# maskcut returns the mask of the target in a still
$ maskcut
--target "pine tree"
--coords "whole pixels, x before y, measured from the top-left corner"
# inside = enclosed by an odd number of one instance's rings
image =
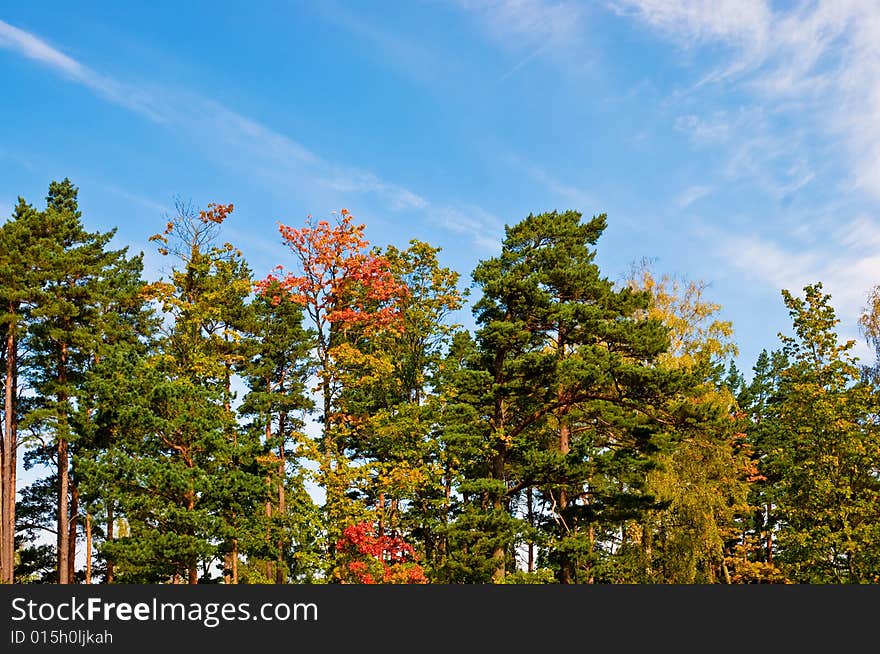
[[[266,531],[251,546],[249,560],[264,562],[263,578],[268,582],[286,583],[290,580],[311,579],[317,572],[315,545],[319,528],[317,510],[306,490],[307,476],[301,462],[315,457],[303,432],[305,414],[314,407],[308,393],[307,384],[312,364],[310,354],[313,335],[302,327],[302,306],[288,301],[273,303],[272,299],[284,291],[276,284],[267,287],[252,300],[245,344],[248,357],[240,368],[249,390],[240,409],[241,415],[252,420],[247,429],[263,437],[268,469],[265,507]],[[251,564],[251,576],[257,575],[256,564]]]
[[[20,415],[19,390],[20,365],[19,352],[23,341],[27,335],[27,311],[32,306],[39,283],[34,272],[40,269],[39,249],[34,247],[36,223],[39,219],[38,212],[20,197],[11,218],[0,227],[0,333],[2,337],[0,344],[0,365],[2,369],[0,387],[3,391],[2,421],[0,443],[0,583],[13,583],[15,562],[16,504],[16,477],[19,442],[19,419]]]
[[[880,462],[880,433],[877,428],[873,388],[863,379],[857,359],[852,355],[853,341],[839,342],[835,329],[838,321],[828,295],[823,292],[821,283],[804,287],[804,299],[783,290],[782,295],[792,319],[794,335],[780,335],[788,366],[779,373],[778,400],[771,406],[768,419],[776,435],[766,464],[778,474],[775,493],[777,499],[779,565],[793,580],[810,583],[864,583],[880,579],[880,558],[877,554],[880,537],[880,486],[876,473]]]
[[[68,179],[50,184],[46,210],[40,213],[33,246],[39,249],[42,265],[39,271],[39,284],[29,315],[29,332],[31,383],[37,399],[21,425],[48,437],[47,445],[37,449],[45,462],[57,470],[57,553],[59,583],[73,583],[79,513],[79,474],[77,470],[78,450],[88,445],[80,441],[83,432],[77,420],[78,397],[89,368],[108,342],[116,338],[109,331],[113,318],[104,314],[109,308],[136,303],[137,287],[118,283],[131,274],[138,275],[141,266],[139,258],[128,259],[126,247],[115,251],[108,246],[116,231],[93,233],[85,231],[78,206],[76,187]]]
[[[484,295],[474,308],[478,323],[479,369],[489,374],[491,406],[481,409],[488,414],[490,455],[479,491],[495,535],[492,555],[495,581],[501,581],[511,566],[515,531],[522,529],[522,521],[513,517],[515,497],[530,486],[537,489],[543,497],[542,527],[546,533],[549,559],[562,583],[588,580],[598,537],[595,528],[604,521],[618,522],[639,515],[654,502],[645,491],[644,479],[664,428],[660,416],[664,398],[681,382],[680,375],[652,364],[669,346],[666,328],[657,320],[645,316],[649,294],[614,285],[600,274],[593,247],[607,224],[604,214],[582,223],[579,212],[534,214],[507,230],[501,255],[478,264],[473,277]]]

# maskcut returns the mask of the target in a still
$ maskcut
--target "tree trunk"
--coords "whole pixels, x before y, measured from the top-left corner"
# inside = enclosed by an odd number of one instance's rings
[[[232,565],[232,583],[238,585],[238,542],[237,538],[233,538]]]
[[[68,515],[69,485],[68,468],[69,464],[68,453],[68,443],[61,437],[57,445],[58,466],[57,525],[57,567],[59,584],[70,584],[68,559],[69,555],[69,524]]]
[[[194,556],[188,564],[188,584],[193,585],[198,584],[198,562]],[[185,500],[187,511],[194,511],[194,491],[191,489],[187,491]]]
[[[64,435],[58,433],[57,440],[58,505],[57,510],[57,558],[58,584],[71,584],[69,561],[70,550],[69,517],[69,446]],[[61,389],[58,395],[58,403],[62,410],[67,399],[65,387],[67,380],[66,364],[67,360],[67,345],[62,343],[60,349],[60,359],[58,373],[58,381]],[[58,416],[60,424],[66,424],[66,413]]]
[[[492,557],[494,568],[492,577],[495,582],[502,582],[506,574],[506,548],[503,543],[499,543],[494,547]],[[498,451],[493,458],[491,469],[492,473],[492,478],[496,480],[504,480],[505,463],[506,453],[506,446],[502,441],[498,447]],[[500,511],[504,510],[504,494],[496,491],[493,498],[493,510]]]
[[[17,422],[16,418],[17,378],[16,370],[17,362],[17,347],[14,322],[10,322],[7,328],[7,333],[5,359],[4,428],[0,450],[2,450],[2,462],[0,462],[0,497],[0,554],[0,567],[2,571],[1,583],[10,584],[14,582],[14,553],[16,480],[17,458]],[[15,310],[14,305],[9,305],[10,314]]]
[[[92,566],[92,541],[91,518],[88,512],[85,517],[86,554],[85,584],[91,584]]]
[[[496,440],[496,451],[490,463],[490,478],[499,482],[505,482],[505,470],[507,450],[507,444],[503,436],[506,423],[504,401],[501,397],[494,398],[493,427],[502,436]],[[506,548],[504,543],[499,543],[493,548],[492,559],[494,570],[491,578],[497,583],[502,581],[506,575]],[[496,355],[493,365],[495,385],[500,386],[504,380],[503,368],[504,360],[504,353],[500,352]],[[492,509],[497,512],[504,510],[505,506],[506,492],[502,491],[492,491]]]
[[[559,450],[563,457],[566,457],[570,451],[570,428],[567,415],[564,414],[560,416],[559,436]],[[559,579],[562,584],[573,584],[575,569],[570,557],[563,550],[560,554],[560,566]],[[566,480],[564,478],[559,493],[559,513],[562,517],[564,533],[562,537],[563,540],[568,537],[569,527],[565,521],[565,516],[569,501],[567,491],[564,484]]]
[[[285,439],[284,436],[286,423],[283,413],[279,418],[279,470],[278,493],[278,512],[283,520],[286,515],[286,501],[285,492],[286,470],[286,455],[284,443]],[[277,584],[284,584],[286,580],[286,575],[284,567],[284,542],[281,536],[278,541],[277,554],[277,564],[275,572]]]
[[[107,509],[107,519],[106,540],[111,542],[114,538],[114,514],[112,502],[109,502]],[[114,566],[112,562],[108,560],[106,564],[107,568],[106,575],[106,583],[111,585],[114,581]]]
[[[595,531],[594,527],[591,523],[588,529],[588,533],[590,548],[590,554],[592,555],[595,543]],[[586,583],[590,584],[594,584],[594,578],[592,574],[592,563],[590,563],[588,573],[588,578]]]
[[[380,491],[378,499],[378,535],[381,537],[384,533],[384,527],[385,529],[384,520],[385,493]]]
[[[451,507],[452,487],[452,477],[451,465],[447,457],[445,468],[444,493],[445,499],[443,507],[443,522],[444,528],[443,535],[440,541],[439,546],[442,559],[445,562],[448,552],[448,532],[447,528],[449,523]],[[467,503],[466,497],[464,502]]]
[[[75,583],[75,573],[76,553],[79,507],[78,498],[78,489],[76,485],[75,471],[72,468],[69,482],[71,503],[69,512],[68,565],[68,579],[70,583]]]
[[[534,528],[533,492],[532,487],[527,487],[527,520],[530,528]],[[534,562],[535,544],[530,534],[528,545],[528,573],[534,573]]]

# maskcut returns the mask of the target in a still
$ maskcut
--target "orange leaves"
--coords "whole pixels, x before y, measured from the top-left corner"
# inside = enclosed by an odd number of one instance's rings
[[[209,223],[222,224],[223,222],[234,209],[234,205],[232,204],[225,205],[213,203],[209,203],[207,210],[199,211],[199,218],[204,223]]]
[[[201,246],[212,243],[221,225],[234,210],[234,204],[225,204],[209,203],[206,210],[196,211],[190,204],[178,201],[174,204],[178,213],[166,222],[164,230],[149,237],[149,241],[159,243],[158,252],[164,256],[172,254],[189,263],[194,251],[193,246]],[[220,246],[215,246],[214,251],[222,253],[229,258],[241,256],[241,252],[228,242]]]
[[[318,322],[337,323],[345,327],[376,328],[387,328],[398,322],[400,313],[397,304],[407,293],[407,287],[396,280],[385,257],[368,251],[369,242],[364,236],[365,224],[354,224],[354,216],[346,209],[341,209],[334,224],[324,220],[313,222],[310,217],[305,227],[297,228],[279,224],[279,232],[298,260],[301,275],[287,273],[281,277],[271,274],[257,286],[260,293],[276,282],[286,291],[290,300],[308,307]]]

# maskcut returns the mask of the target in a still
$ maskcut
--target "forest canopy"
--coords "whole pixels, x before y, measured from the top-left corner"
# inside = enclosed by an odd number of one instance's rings
[[[877,362],[862,363],[837,333],[839,319],[820,279],[802,289],[780,289],[792,328],[762,352],[747,375],[736,367],[733,329],[701,281],[658,275],[646,263],[615,283],[595,263],[608,216],[556,211],[527,216],[505,228],[500,252],[468,270],[475,329],[466,329],[452,319],[469,301],[459,272],[444,266],[441,249],[413,238],[405,249],[374,244],[349,210],[278,229],[288,256],[272,270],[255,271],[222,232],[235,217],[233,204],[177,204],[150,239],[167,263],[166,276],[145,280],[143,256],[112,245],[115,232],[89,232],[72,181],[52,181],[42,208],[21,199],[0,229],[0,384],[3,394],[0,505],[0,580],[5,583],[455,583],[675,583],[877,583],[880,579],[880,376]],[[868,344],[880,355],[880,288],[874,288],[859,321]],[[27,486],[17,482],[19,466],[42,474]]]

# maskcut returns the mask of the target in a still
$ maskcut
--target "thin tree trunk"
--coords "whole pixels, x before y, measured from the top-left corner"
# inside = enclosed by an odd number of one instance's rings
[[[439,544],[443,562],[448,555],[448,539],[447,535],[448,531],[445,527],[448,527],[451,508],[452,482],[451,477],[451,466],[447,458],[445,472],[444,489],[445,499],[443,509],[443,521],[444,529],[443,536]]]
[[[506,549],[503,543],[499,543],[493,550],[492,558],[494,567],[492,577],[495,582],[501,582],[506,575]],[[492,473],[492,478],[496,480],[504,480],[504,475],[506,452],[506,447],[503,443],[499,443],[497,453],[493,458],[491,469]],[[504,510],[504,493],[497,492],[493,494],[493,510],[500,511]]]
[[[595,531],[594,527],[591,523],[588,529],[589,542],[590,546],[590,554],[592,555],[594,549],[595,541]],[[592,563],[590,563],[589,575],[587,581],[588,584],[594,584],[594,578],[592,574]]]
[[[237,584],[238,570],[238,542],[235,535],[237,531],[237,517],[234,511],[231,516],[233,529],[232,550],[227,557],[227,566],[226,583]],[[231,414],[231,365],[228,358],[224,365],[225,369],[225,385],[224,410],[227,415]],[[237,434],[234,429],[231,434],[231,438],[233,447],[233,460],[235,460],[235,451],[237,448]],[[228,349],[229,338],[227,332],[224,337],[227,344],[227,353]]]
[[[76,553],[79,507],[79,501],[78,489],[76,485],[75,472],[72,467],[69,483],[70,490],[69,531],[68,546],[69,550],[68,557],[68,579],[70,583],[75,583],[75,573]]]
[[[273,487],[271,473],[267,472],[267,476],[266,480],[267,486],[267,498],[265,503],[266,527],[266,539],[267,547],[271,547],[272,539],[272,522],[273,510],[272,497]],[[266,416],[265,433],[264,435],[266,446],[271,449],[272,429],[272,416],[270,411]],[[267,560],[265,570],[266,579],[269,580],[276,578],[277,572],[274,568],[273,562]],[[266,378],[265,379],[267,393],[271,393],[272,388],[270,379]]]
[[[273,513],[272,512],[272,504],[271,499],[267,499],[265,503],[265,514],[267,519],[266,526],[266,540],[267,546],[271,546],[272,540],[272,536],[271,521]],[[265,568],[265,575],[267,580],[272,580],[275,576],[274,564],[270,561],[266,561]],[[267,476],[267,492],[271,492],[271,478]]]
[[[58,502],[57,511],[57,558],[58,584],[71,584],[69,570],[69,446],[63,435],[58,435],[57,441]],[[67,399],[64,388],[67,381],[66,365],[67,359],[67,344],[61,344],[61,356],[58,374],[58,380],[62,390],[57,398],[59,404],[62,408]],[[66,423],[66,415],[61,415],[62,423]]]
[[[114,538],[114,514],[112,502],[109,502],[107,509],[107,519],[106,540],[111,542]],[[106,581],[107,584],[112,584],[114,581],[114,566],[112,562],[108,560],[107,562]]]
[[[233,538],[232,565],[232,583],[238,585],[238,542],[237,538]]]
[[[772,565],[773,559],[773,538],[771,526],[770,522],[770,518],[771,504],[767,503],[767,508],[766,518],[767,524],[767,539],[766,550],[767,562]]]
[[[379,493],[378,502],[378,533],[381,537],[384,533],[384,517],[385,495],[384,491]]]
[[[732,584],[730,573],[726,562],[722,560],[721,566],[725,583],[725,584],[730,585]]]
[[[286,516],[286,501],[285,492],[286,470],[286,455],[284,443],[284,436],[286,424],[284,413],[279,416],[279,470],[278,493],[278,511],[282,519]],[[284,542],[283,537],[279,537],[277,552],[276,584],[284,584],[286,580],[286,575],[284,567]]]
[[[532,487],[527,487],[527,520],[530,528],[534,528],[533,492]],[[534,573],[534,564],[535,544],[530,534],[528,545],[528,573]]]
[[[86,558],[85,581],[86,584],[91,584],[92,568],[92,539],[91,516],[86,512],[85,521],[86,551]]]
[[[500,482],[505,481],[505,469],[507,450],[507,442],[502,438],[498,438],[496,442],[496,451],[490,463],[490,478]],[[492,578],[497,583],[502,581],[506,575],[506,548],[504,543],[499,543],[493,548],[492,559],[494,568]],[[502,397],[496,397],[494,403],[493,426],[500,434],[504,434],[505,422],[505,409]],[[500,385],[503,381],[503,372],[504,354],[500,352],[496,356],[493,364],[495,384]],[[492,496],[492,507],[497,513],[505,509],[506,492],[493,491]]]
[[[17,345],[15,337],[14,322],[10,322],[7,331],[5,359],[4,428],[2,442],[2,463],[0,463],[0,474],[3,478],[0,482],[0,535],[0,568],[2,568],[2,583],[11,584],[14,580],[14,550],[15,520],[17,429],[16,410],[17,382],[16,365]],[[14,305],[9,305],[10,314],[15,310]]]
[[[188,584],[193,585],[198,584],[198,562],[195,556],[190,561],[188,567]],[[186,505],[187,511],[193,511],[195,502],[194,497],[194,491],[191,489],[186,492]]]
[[[563,457],[567,456],[570,451],[570,428],[567,415],[563,414],[560,418],[559,435],[559,450]],[[570,557],[564,550],[560,554],[560,583],[565,584],[571,584],[574,580],[574,567]],[[563,478],[563,484],[560,489],[559,494],[559,512],[563,519],[563,527],[566,531],[562,538],[568,537],[569,526],[565,522],[565,516],[568,505],[568,494],[564,484],[565,480]]]
[[[69,463],[67,442],[62,437],[57,444],[58,467],[57,526],[57,558],[58,584],[70,584],[68,563],[69,551],[69,528],[68,511],[69,489],[68,467]]]

